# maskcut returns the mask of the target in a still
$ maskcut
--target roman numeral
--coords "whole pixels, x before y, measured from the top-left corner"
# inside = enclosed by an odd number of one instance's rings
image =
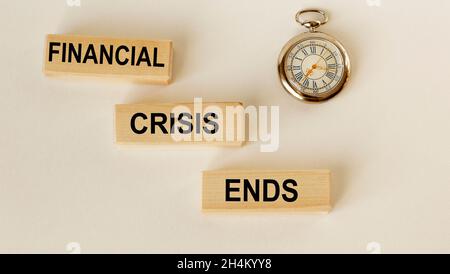
[[[326,60],[327,61],[333,58],[332,55],[330,55],[324,59]]]
[[[301,66],[293,66],[293,68],[292,66],[293,70],[301,70]]]
[[[298,82],[300,82],[304,75],[303,76],[303,72],[298,72],[300,73],[295,74],[295,77]]]
[[[318,90],[318,86],[316,82],[317,81],[313,81],[313,89],[316,93]]]
[[[326,75],[329,79],[334,79],[334,78],[336,74],[332,72],[327,72]]]
[[[305,79],[304,83],[303,81],[303,86],[308,87],[309,87],[309,79]]]
[[[302,49],[302,51],[304,55],[308,55],[308,51],[307,53],[306,49]]]
[[[326,81],[322,79],[322,82],[325,87],[327,85]]]
[[[337,67],[337,65],[335,64],[328,64],[328,68],[331,69],[336,69]]]
[[[315,45],[311,45],[310,48],[310,50],[312,54],[316,54],[316,46]]]
[[[325,47],[323,47],[321,52],[320,55],[322,55],[325,49]]]

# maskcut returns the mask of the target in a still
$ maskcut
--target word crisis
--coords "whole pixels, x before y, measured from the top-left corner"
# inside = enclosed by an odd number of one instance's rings
[[[138,112],[131,117],[130,124],[131,130],[136,134],[143,134],[148,132],[151,134],[163,133],[161,134],[172,134],[176,133],[185,134],[190,134],[194,132],[198,134],[202,131],[208,134],[216,134],[219,130],[218,115],[217,113],[210,112],[203,115],[200,113],[196,113],[195,116],[188,112],[178,114],[172,113],[168,115],[165,113],[151,113],[148,115],[144,113]],[[147,125],[138,126],[137,120],[145,121]]]
[[[145,46],[140,47],[123,45],[113,45],[97,44],[95,45],[91,43],[86,45],[81,43],[51,42],[49,44],[48,61],[51,62],[58,57],[60,62],[65,63],[94,64],[104,64],[126,66],[140,66],[142,65],[150,67],[165,67],[165,63],[158,63],[158,49],[156,46],[152,49],[152,58],[150,58],[149,49]]]

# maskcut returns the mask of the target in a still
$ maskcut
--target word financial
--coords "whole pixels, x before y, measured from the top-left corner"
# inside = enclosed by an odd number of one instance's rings
[[[140,47],[123,45],[107,45],[103,44],[95,45],[91,43],[87,45],[80,43],[50,42],[49,45],[48,61],[53,62],[55,56],[59,57],[60,62],[65,63],[70,63],[75,62],[81,64],[91,63],[92,64],[104,64],[126,66],[137,66],[144,65],[150,67],[164,67],[164,64],[158,62],[158,47],[153,47],[150,51],[152,54],[152,59],[150,56],[149,49],[145,46]]]
[[[163,41],[151,40],[114,38],[70,35],[59,35],[49,34],[46,39],[46,44],[44,68],[44,73],[48,75],[98,76],[118,78],[126,79],[139,82],[157,84],[169,84],[172,78],[172,65],[173,53],[172,42],[167,40]]]

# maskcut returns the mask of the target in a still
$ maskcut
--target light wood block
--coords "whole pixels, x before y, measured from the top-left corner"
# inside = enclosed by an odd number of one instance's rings
[[[171,41],[162,41],[142,40],[109,38],[85,36],[59,35],[48,35],[46,39],[44,69],[44,73],[51,75],[76,75],[103,76],[129,79],[141,82],[159,84],[168,84],[172,78],[172,62],[173,50]]]
[[[194,103],[182,103],[178,104],[128,104],[116,105],[115,110],[115,120],[116,144],[163,144],[167,145],[180,144],[204,144],[226,146],[241,146],[245,140],[245,136],[239,139],[238,132],[245,132],[245,118],[243,115],[243,108],[241,103],[202,103],[200,106]],[[229,108],[236,111],[237,115],[227,117],[226,112]]]
[[[330,171],[323,170],[288,171],[278,170],[225,170],[221,171],[207,171],[203,172],[203,184],[202,207],[204,211],[240,211],[244,210],[251,211],[296,211],[325,213],[329,212],[331,208],[330,197]],[[276,189],[279,189],[278,196]]]

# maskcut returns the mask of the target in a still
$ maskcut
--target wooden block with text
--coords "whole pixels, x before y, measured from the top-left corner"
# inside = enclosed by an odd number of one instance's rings
[[[172,78],[172,62],[173,50],[171,41],[108,38],[87,36],[63,35],[47,35],[46,39],[44,69],[44,72],[49,75],[74,75],[103,76],[129,79],[141,82],[160,84],[168,84]]]
[[[204,211],[240,211],[244,210],[251,211],[296,211],[325,213],[329,212],[331,208],[330,195],[330,171],[324,170],[285,171],[281,170],[225,170],[221,171],[207,171],[203,172],[203,182],[202,207]]]
[[[128,104],[116,105],[115,110],[115,121],[116,143],[122,144],[205,144],[227,146],[241,146],[245,140],[239,137],[239,134],[245,131],[245,118],[243,115],[243,108],[241,103],[182,103],[178,104]]]

